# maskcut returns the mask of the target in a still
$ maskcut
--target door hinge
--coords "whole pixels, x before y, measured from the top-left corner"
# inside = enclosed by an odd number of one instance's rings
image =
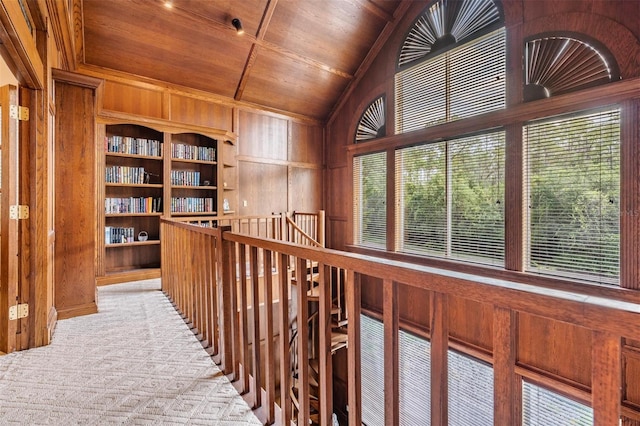
[[[11,105],[10,108],[10,118],[13,119],[17,119],[21,121],[29,121],[29,108],[16,105]]]
[[[15,320],[23,318],[28,317],[29,313],[29,305],[25,303],[24,304],[20,304],[12,306],[9,309],[9,320]]]
[[[29,206],[27,205],[11,205],[10,208],[10,219],[15,220],[28,219],[29,217]]]

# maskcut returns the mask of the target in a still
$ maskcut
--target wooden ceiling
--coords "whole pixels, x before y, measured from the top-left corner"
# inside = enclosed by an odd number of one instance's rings
[[[82,0],[84,64],[112,69],[205,91],[270,110],[279,111],[325,121],[371,62],[407,7],[409,0],[84,0]],[[241,20],[246,34],[239,36],[230,22],[234,17]]]

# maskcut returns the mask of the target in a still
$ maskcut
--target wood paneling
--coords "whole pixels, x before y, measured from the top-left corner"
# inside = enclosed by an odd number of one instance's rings
[[[96,233],[95,168],[96,167],[94,90],[64,82],[56,81],[55,88],[55,101],[57,107],[55,157],[57,161],[55,175],[55,226],[56,232],[55,255],[55,305],[60,319],[76,315],[97,312],[95,273]]]
[[[104,85],[103,100],[103,109],[121,112],[148,117],[157,118],[167,118],[163,116],[163,95],[161,91],[124,84],[107,80]]]
[[[632,349],[627,347],[623,351],[622,357],[623,361],[623,371],[624,383],[622,391],[622,400],[631,405],[635,406],[636,408],[640,409],[640,380],[637,379],[640,377],[640,349]]]
[[[315,126],[294,122],[291,125],[291,141],[289,145],[289,151],[288,160],[294,162],[309,163],[318,166],[323,165],[323,130],[320,126]]]
[[[570,382],[587,387],[591,386],[591,332],[587,329],[566,323],[551,320],[528,314],[520,314],[518,320],[518,344],[517,361],[519,365],[526,366],[536,370],[543,371],[552,376],[563,378]]]
[[[290,168],[290,179],[291,183],[290,188],[291,200],[288,205],[288,210],[294,211],[313,212],[322,209],[322,203],[323,183],[322,179],[323,175],[322,170],[292,167]]]
[[[238,149],[238,155],[258,158],[279,160],[286,161],[288,149],[287,147],[288,139],[288,133],[287,120],[253,112],[241,110],[239,114]]]
[[[463,298],[459,298],[450,296],[448,299],[447,310],[449,321],[449,331],[450,337],[454,338],[478,348],[484,349],[490,352],[493,346],[493,307],[488,304],[474,302]]]
[[[181,95],[170,94],[170,121],[199,125],[214,128],[228,130],[232,130],[232,109],[231,107]]]
[[[240,215],[260,215],[286,211],[287,207],[287,166],[241,161],[238,163],[239,175],[239,206],[238,210]],[[244,205],[244,201],[247,201],[247,206]]]

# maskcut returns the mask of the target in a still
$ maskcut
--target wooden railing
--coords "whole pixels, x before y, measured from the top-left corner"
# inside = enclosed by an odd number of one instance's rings
[[[166,219],[162,220],[163,289],[200,336],[214,357],[266,423],[289,425],[291,421],[289,338],[291,310],[295,310],[299,324],[306,324],[310,315],[305,291],[298,291],[292,300],[289,269],[292,261],[298,283],[308,281],[305,271],[309,261],[318,264],[319,315],[319,425],[330,425],[333,411],[333,367],[331,354],[331,302],[330,289],[339,270],[345,273],[344,289],[349,320],[348,331],[348,421],[350,425],[361,425],[361,343],[360,339],[361,283],[364,276],[374,277],[380,284],[383,297],[384,361],[384,413],[386,425],[397,425],[399,421],[399,327],[398,286],[402,284],[427,293],[431,302],[429,311],[431,356],[430,399],[431,425],[448,424],[447,355],[450,344],[446,307],[447,297],[461,298],[491,305],[493,310],[494,425],[516,425],[521,423],[521,409],[515,406],[522,392],[519,378],[522,372],[516,364],[517,313],[526,313],[591,330],[591,374],[590,396],[596,425],[617,425],[620,419],[622,370],[621,355],[622,338],[640,340],[640,305],[520,283],[483,277],[236,233],[224,228],[202,228]],[[308,368],[298,368],[299,409],[295,420],[299,426],[310,422]],[[309,359],[309,345],[297,344],[298,363]],[[298,327],[299,341],[308,341],[308,328]],[[246,285],[239,285],[238,277],[246,278]]]

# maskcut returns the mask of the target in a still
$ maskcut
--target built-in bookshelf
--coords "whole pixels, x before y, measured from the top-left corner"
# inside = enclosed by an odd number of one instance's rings
[[[171,135],[171,159],[170,182],[171,191],[170,214],[175,216],[194,215],[217,215],[218,189],[218,164],[217,160],[218,148],[218,140],[204,135],[193,133],[180,133]]]
[[[105,125],[104,140],[104,221],[104,273],[109,276],[130,273],[134,271],[159,271],[160,263],[160,232],[159,217],[163,214],[164,162],[164,133],[144,126],[129,124]]]
[[[177,217],[228,214],[233,213],[236,207],[235,136],[225,131],[185,125],[183,133],[175,123],[147,120],[137,125],[135,118],[128,123],[121,123],[118,118],[115,125],[112,118],[98,128],[100,150],[104,152],[104,162],[98,173],[100,186],[103,190],[98,198],[101,207],[98,220],[100,232],[98,236],[99,250],[97,259],[98,283],[104,284],[156,277],[160,276],[161,257],[160,248],[160,216]]]

